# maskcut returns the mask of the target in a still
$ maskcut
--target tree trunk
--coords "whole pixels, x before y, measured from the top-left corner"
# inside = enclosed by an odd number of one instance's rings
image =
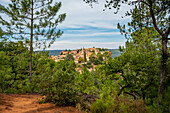
[[[32,0],[32,4],[30,5],[32,5],[31,12],[31,29],[30,42],[30,46],[29,59],[29,65],[30,79],[30,83],[32,83],[32,53],[33,49],[32,45],[33,39],[33,0]]]
[[[159,113],[161,102],[160,100],[163,96],[164,85],[164,81],[166,74],[166,62],[168,58],[167,45],[167,39],[168,37],[163,36],[162,39],[162,56],[161,67],[160,80],[158,92],[158,111]]]

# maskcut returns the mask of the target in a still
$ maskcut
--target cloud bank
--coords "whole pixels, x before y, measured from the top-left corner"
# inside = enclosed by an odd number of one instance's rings
[[[122,19],[121,16],[124,16],[125,11],[126,11],[131,8],[129,6],[123,7],[123,9],[116,15],[114,15],[114,10],[105,9],[107,10],[103,12],[105,0],[100,0],[98,4],[94,4],[92,8],[82,0],[59,0],[62,2],[62,6],[60,12],[59,10],[59,14],[62,13],[66,13],[67,16],[65,21],[58,26],[58,28],[64,31],[64,33],[62,37],[56,40],[56,42],[49,48],[47,48],[51,50],[60,49],[72,49],[84,47],[90,47],[97,46],[95,47],[114,48],[112,49],[118,48],[119,45],[123,46],[126,40],[119,32],[117,28],[117,23],[124,24],[131,20],[130,19],[129,17],[125,18]],[[0,0],[1,4],[6,6],[9,2],[11,0]],[[56,2],[56,0],[53,1]]]

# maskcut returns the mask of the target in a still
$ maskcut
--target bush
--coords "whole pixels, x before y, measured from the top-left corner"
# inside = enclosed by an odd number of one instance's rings
[[[94,66],[90,65],[87,65],[87,68],[92,68]]]
[[[70,105],[75,106],[75,105],[78,100],[79,99],[76,96],[77,91],[75,86],[74,88],[75,79],[75,76],[78,74],[75,69],[76,67],[76,65],[73,60],[69,61],[66,59],[64,60],[59,62],[58,61],[54,67],[50,67],[50,63],[49,65],[46,65],[45,70],[46,68],[45,72],[41,73],[38,79],[42,82],[39,83],[39,89],[40,87],[42,96],[46,96],[45,101],[46,102],[52,102],[56,104],[57,105]]]
[[[66,58],[68,61],[73,60],[74,62],[74,58],[72,54],[68,54],[66,57]]]
[[[82,71],[82,74],[79,74],[76,78],[76,86],[78,90],[79,93],[82,94],[89,94],[94,95],[96,92],[96,88],[94,84],[94,79],[91,74],[85,66]]]
[[[87,65],[91,65],[91,62],[89,61],[88,60]]]
[[[4,92],[4,93],[13,94],[18,94],[19,92],[17,89],[13,88],[8,88],[10,89],[6,89]]]
[[[86,68],[87,64],[82,64],[84,68],[85,66]]]
[[[95,100],[97,101],[91,105],[90,110],[91,113],[151,113],[151,111],[149,111],[147,107],[142,100],[130,100],[126,98],[122,97],[117,97],[114,99],[115,98],[111,96],[107,96],[107,97]]]
[[[79,63],[84,62],[84,58],[80,57],[78,60]]]

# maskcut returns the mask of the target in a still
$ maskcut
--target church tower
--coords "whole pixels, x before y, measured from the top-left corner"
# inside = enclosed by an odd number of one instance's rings
[[[82,54],[84,54],[84,45],[82,49]]]

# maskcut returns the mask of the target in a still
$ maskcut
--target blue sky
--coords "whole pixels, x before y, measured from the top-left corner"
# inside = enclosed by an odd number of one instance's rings
[[[57,27],[60,29],[64,31],[64,33],[61,38],[57,39],[55,42],[48,50],[54,50],[69,49],[73,49],[85,47],[85,48],[94,46],[97,47],[113,49],[118,49],[119,45],[123,46],[124,45],[126,40],[123,35],[120,34],[118,29],[117,28],[117,23],[126,24],[129,20],[130,22],[130,18],[128,17],[122,19],[121,16],[124,16],[125,11],[126,11],[131,7],[127,6],[122,6],[122,8],[118,14],[114,16],[114,10],[110,10],[108,9],[105,11],[103,11],[104,7],[105,0],[99,0],[99,4],[94,4],[92,8],[82,0],[59,0],[62,2],[62,7],[59,13],[66,13],[67,16],[65,21]],[[11,0],[0,0],[0,4],[4,5],[8,4]],[[60,1],[58,0],[52,0],[55,2]]]

